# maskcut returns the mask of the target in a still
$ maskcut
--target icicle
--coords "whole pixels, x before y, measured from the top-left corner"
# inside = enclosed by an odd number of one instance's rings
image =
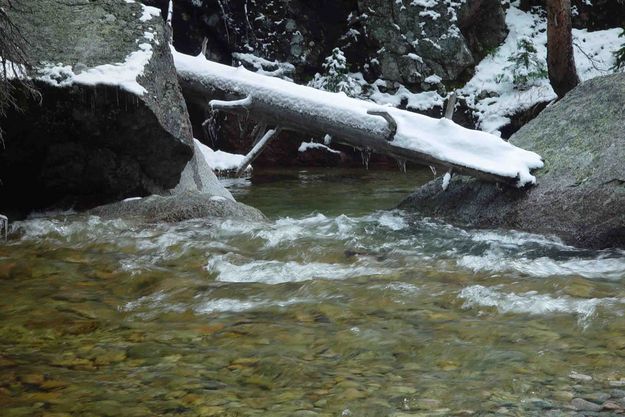
[[[0,214],[0,232],[3,231],[4,231],[4,239],[7,240],[8,238],[8,226],[9,228],[8,218],[5,216]]]
[[[361,152],[361,156],[363,164],[368,171],[369,167],[369,162],[371,155],[371,150],[366,148],[367,149],[362,150]]]
[[[406,160],[402,159],[396,159],[397,165],[398,163],[399,168],[402,173],[406,173],[407,171],[406,164],[407,164]]]
[[[437,171],[435,167],[433,166],[429,166],[429,167],[431,170],[435,178],[437,175]]]
[[[215,113],[211,111],[208,115],[207,119],[202,123],[202,126],[205,130],[205,132],[212,142],[213,146],[215,146],[217,141],[217,130],[218,124],[216,118]]]
[[[328,134],[326,134],[323,140],[325,145],[328,146],[331,144],[332,140],[332,136]]]

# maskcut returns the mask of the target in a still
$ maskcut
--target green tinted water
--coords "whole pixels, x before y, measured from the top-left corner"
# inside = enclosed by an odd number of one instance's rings
[[[267,223],[191,221],[173,225],[147,225],[75,215],[40,218],[14,224],[9,242],[0,248],[0,416],[138,416],[161,415],[200,416],[277,416],[576,415],[574,409],[588,407],[578,397],[615,412],[625,404],[625,307],[625,254],[576,250],[551,239],[516,232],[468,231],[397,211],[386,211],[429,175],[358,171],[309,170],[258,173],[252,181],[230,182],[236,198],[262,209],[272,219]]]

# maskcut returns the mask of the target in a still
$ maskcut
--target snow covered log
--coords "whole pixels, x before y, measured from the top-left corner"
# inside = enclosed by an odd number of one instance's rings
[[[530,170],[543,167],[542,159],[538,154],[521,149],[489,133],[466,129],[447,119],[436,119],[399,109],[381,106],[371,102],[350,98],[343,94],[327,92],[251,72],[242,67],[236,68],[206,60],[202,55],[195,57],[182,54],[172,50],[179,80],[184,91],[198,99],[218,98],[233,101],[229,104],[220,99],[212,102],[214,109],[246,115],[262,124],[319,136],[330,135],[334,141],[352,146],[366,153],[374,152],[394,157],[401,161],[408,161],[437,168],[442,172],[452,171],[457,174],[472,176],[483,180],[521,187],[536,181]]]

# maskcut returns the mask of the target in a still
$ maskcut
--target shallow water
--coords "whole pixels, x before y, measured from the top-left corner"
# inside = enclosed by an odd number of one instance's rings
[[[625,406],[625,262],[623,251],[590,251],[571,248],[552,238],[514,232],[465,230],[399,211],[384,211],[398,203],[415,185],[428,179],[428,173],[311,170],[256,173],[252,180],[228,181],[237,199],[262,209],[271,219],[266,223],[197,220],[174,224],[147,225],[80,215],[44,217],[13,224],[9,242],[0,246],[0,414],[4,416],[131,416],[164,415],[199,416],[275,416],[574,415],[575,397]]]

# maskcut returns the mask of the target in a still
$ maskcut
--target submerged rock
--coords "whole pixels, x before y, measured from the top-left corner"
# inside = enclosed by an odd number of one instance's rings
[[[128,197],[165,192],[179,183],[181,173],[193,154],[192,133],[186,106],[179,88],[164,25],[157,9],[117,0],[103,0],[96,2],[60,2],[52,0],[40,0],[33,4],[11,10],[11,16],[30,44],[29,54],[35,66],[34,77],[42,99],[25,96],[17,97],[21,110],[10,112],[0,123],[5,132],[4,147],[0,148],[0,210],[22,215],[35,209],[58,207],[87,208]]]
[[[171,196],[153,196],[110,204],[90,210],[88,213],[107,218],[135,218],[148,222],[177,222],[191,219],[208,217],[236,219],[254,221],[262,221],[266,218],[259,210],[225,197],[212,195],[195,191],[185,191]]]
[[[500,190],[496,185],[465,178],[454,178],[447,192],[442,191],[440,179],[424,185],[400,204],[401,208],[420,212],[425,215],[441,217],[455,223],[477,227],[502,227],[536,233],[557,235],[570,245],[594,248],[625,247],[625,73],[592,79],[580,85],[557,103],[549,107],[512,137],[511,142],[525,149],[537,152],[545,159],[545,167],[536,173],[538,184],[528,190],[510,189]]]

